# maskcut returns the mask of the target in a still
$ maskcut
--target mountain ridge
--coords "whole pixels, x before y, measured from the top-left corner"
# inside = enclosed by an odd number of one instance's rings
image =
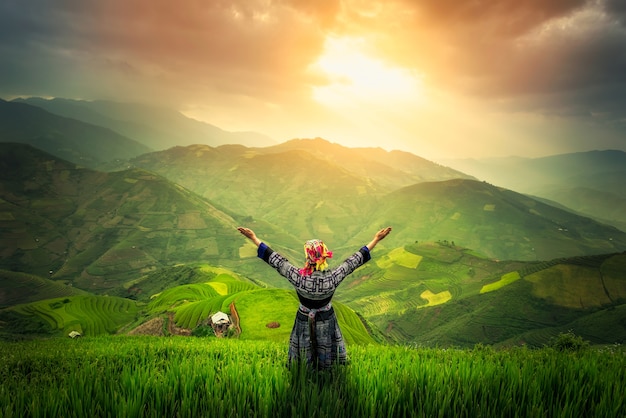
[[[265,135],[253,132],[230,132],[211,124],[190,118],[177,111],[164,107],[141,104],[99,100],[95,101],[75,100],[57,98],[48,100],[42,98],[33,97],[24,99],[14,99],[15,102],[27,103],[47,110],[52,113],[67,117],[102,126],[134,139],[154,150],[161,150],[181,145],[204,144],[215,146],[232,143],[240,143],[250,146],[258,144],[271,145],[276,142]]]
[[[0,99],[0,141],[25,143],[77,164],[94,167],[103,162],[119,159],[126,159],[151,151],[152,149],[130,138],[125,137],[107,128],[64,117],[58,116],[38,107],[22,103],[8,102]]]
[[[626,152],[618,150],[595,150],[534,158],[514,157],[502,158],[444,160],[449,165],[481,179],[519,192],[553,201],[568,207],[572,210],[601,221],[610,223],[626,231],[626,190],[623,186],[623,180],[626,176]]]
[[[134,297],[143,289],[153,291],[170,282],[173,267],[206,263],[213,269],[229,268],[247,280],[265,287],[290,288],[281,277],[261,268],[254,248],[236,233],[235,225],[251,226],[269,244],[298,264],[303,240],[313,237],[325,239],[339,260],[367,242],[379,227],[393,225],[394,233],[377,247],[375,257],[337,291],[337,301],[354,309],[382,333],[403,343],[430,344],[433,340],[450,345],[540,343],[559,330],[575,325],[578,332],[598,343],[623,341],[619,315],[624,297],[620,275],[625,269],[623,232],[505,188],[468,178],[456,178],[458,172],[403,152],[390,152],[375,148],[351,149],[318,138],[269,147],[191,145],[142,154],[136,158],[109,163],[119,171],[105,172],[84,168],[30,146],[0,143],[0,228],[3,240],[0,267],[50,278],[62,286],[70,286],[103,295]],[[568,305],[567,292],[580,293],[581,306]],[[606,279],[608,302],[603,297],[597,274]],[[515,312],[495,301],[518,301]],[[574,268],[578,256],[585,265]],[[592,260],[612,260],[610,265]],[[373,170],[359,171],[361,164]]]

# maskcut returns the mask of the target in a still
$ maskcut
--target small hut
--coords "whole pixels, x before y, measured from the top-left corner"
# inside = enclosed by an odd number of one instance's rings
[[[223,335],[227,331],[230,326],[231,322],[229,316],[225,313],[220,311],[211,316],[211,324],[214,331],[215,335],[219,337]]]

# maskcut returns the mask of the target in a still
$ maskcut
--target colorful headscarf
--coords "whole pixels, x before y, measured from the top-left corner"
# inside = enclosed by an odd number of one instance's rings
[[[328,258],[332,258],[332,252],[328,250],[326,246],[321,240],[315,239],[307,241],[304,245],[304,251],[306,260],[304,268],[300,269],[300,274],[305,275],[311,275],[314,270],[318,270],[322,271],[328,267],[326,260]]]

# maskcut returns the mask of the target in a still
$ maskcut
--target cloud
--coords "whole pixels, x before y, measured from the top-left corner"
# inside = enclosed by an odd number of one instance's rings
[[[175,2],[160,0],[109,0],[105,2],[66,1],[60,5],[38,0],[24,3],[10,0],[0,7],[1,46],[13,59],[2,66],[5,75],[27,66],[39,66],[45,63],[54,67],[81,68],[93,82],[97,77],[115,82],[130,78],[135,87],[139,81],[146,88],[176,84],[182,95],[200,91],[217,91],[261,97],[270,100],[279,100],[281,96],[299,90],[307,76],[304,71],[323,46],[324,38],[321,26],[332,18],[333,2],[320,2],[324,7],[298,6],[307,2],[230,1],[200,2],[189,0]],[[38,80],[27,72],[21,84],[42,83],[49,77]]]
[[[378,45],[380,52],[402,65],[420,69],[426,78],[442,89],[490,100],[511,100],[518,97],[520,106],[532,102],[528,97],[535,95],[538,102],[548,95],[562,95],[564,101],[553,100],[548,103],[552,106],[568,106],[573,97],[579,99],[579,105],[585,106],[585,97],[596,97],[589,105],[601,106],[600,97],[607,96],[607,106],[614,108],[617,97],[609,97],[617,85],[626,87],[626,29],[621,17],[626,9],[622,2],[582,1],[531,1],[499,0],[480,2],[434,1],[398,2],[395,7],[389,7],[373,20],[390,22],[379,28]],[[371,32],[365,21],[362,30]],[[622,103],[622,111],[626,112],[626,103]],[[540,103],[534,103],[534,107],[541,108]],[[605,95],[597,94],[605,88]]]
[[[379,100],[389,117],[385,126],[396,126],[410,142],[414,128],[424,137],[424,125],[397,125],[399,119],[411,121],[420,115],[430,115],[433,135],[439,135],[447,115],[463,114],[467,124],[481,127],[481,135],[492,123],[473,120],[489,113],[519,115],[522,121],[530,115],[588,123],[590,127],[603,125],[611,133],[626,129],[626,8],[622,0],[492,0],[486,1],[432,0],[208,0],[110,0],[97,2],[74,0],[4,0],[0,5],[0,98],[26,94],[80,98],[105,98],[175,105],[199,116],[208,114],[212,123],[241,127],[245,118],[247,129],[266,129],[280,122],[296,136],[332,131],[341,115],[314,102],[314,92],[336,83],[330,76],[310,71],[331,39],[359,39],[359,51],[365,61],[380,62],[390,74],[413,74],[420,83],[420,93],[433,109],[412,109]],[[374,107],[349,117],[344,133],[362,122],[362,114],[384,115]],[[446,126],[447,137],[456,138],[455,132]],[[447,98],[437,103],[436,97]]]

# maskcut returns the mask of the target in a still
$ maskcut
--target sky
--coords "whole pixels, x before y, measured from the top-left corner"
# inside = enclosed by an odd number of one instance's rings
[[[257,131],[282,142],[295,138],[321,138],[348,146],[406,150],[432,160],[513,156],[534,157],[599,149],[626,149],[626,2],[622,0],[199,0],[1,0],[0,5],[0,99],[32,96],[137,102],[173,107],[186,115],[230,131]]]

